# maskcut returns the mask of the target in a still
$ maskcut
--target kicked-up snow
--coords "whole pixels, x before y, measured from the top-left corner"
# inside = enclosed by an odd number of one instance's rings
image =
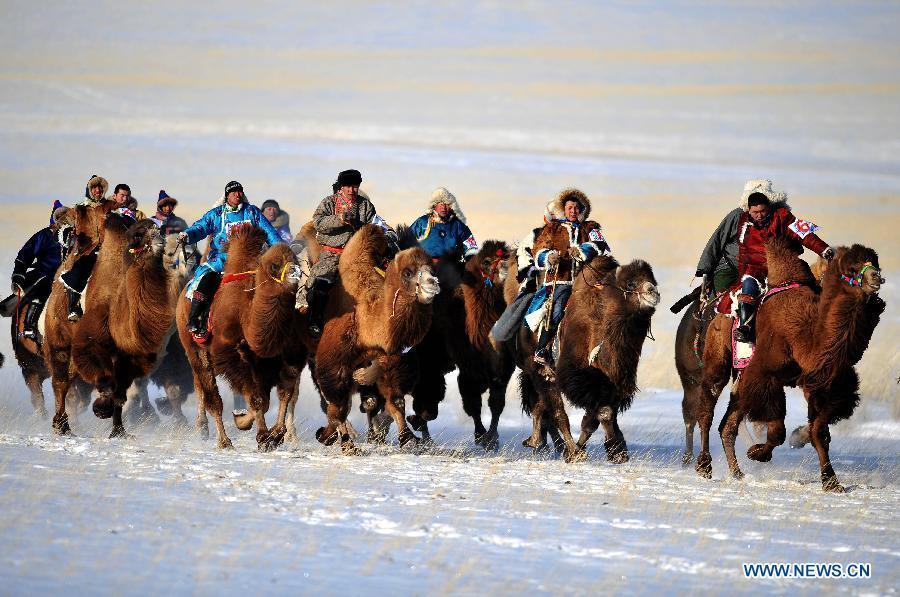
[[[729,479],[720,446],[714,445],[714,480],[706,481],[682,464],[683,428],[680,419],[680,394],[644,391],[620,421],[631,451],[630,463],[616,465],[605,462],[601,433],[592,438],[589,461],[569,466],[554,454],[534,455],[519,444],[531,429],[511,393],[501,432],[503,447],[495,454],[473,447],[470,429],[452,392],[433,427],[437,445],[416,451],[361,443],[363,456],[345,456],[314,441],[313,432],[323,419],[305,379],[299,444],[268,453],[256,452],[254,436],[226,425],[237,449],[223,452],[188,429],[174,429],[167,423],[135,427],[133,440],[107,440],[108,424],[83,413],[73,437],[54,437],[47,421],[37,421],[18,409],[7,409],[0,440],[0,585],[18,595],[68,590],[93,594],[302,592],[519,593],[527,592],[577,594],[630,590],[789,591],[895,592],[900,568],[897,519],[900,428],[875,407],[867,422],[835,427],[831,454],[846,495],[823,493],[814,450],[779,448],[769,465],[740,460],[747,476],[742,482]],[[742,564],[768,562],[870,564],[870,579],[745,579]],[[802,398],[793,396],[789,406],[789,425],[802,423]],[[365,429],[357,413],[355,427]]]

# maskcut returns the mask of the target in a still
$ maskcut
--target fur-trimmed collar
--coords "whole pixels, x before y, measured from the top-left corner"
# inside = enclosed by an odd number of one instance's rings
[[[428,204],[428,210],[427,215],[431,216],[435,207],[439,203],[446,203],[451,209],[453,215],[464,224],[467,224],[466,217],[461,209],[455,196],[443,187],[437,187],[433,192]],[[452,218],[452,215],[448,220],[449,222]]]
[[[583,210],[579,217],[579,222],[583,222],[589,217],[591,210],[591,203],[585,193],[575,188],[566,188],[560,192],[558,196],[552,201],[547,204],[545,211],[544,218],[547,223],[556,220],[565,220],[565,211],[564,207],[567,200],[575,200],[582,204]]]
[[[227,204],[226,203],[226,198],[223,196],[214,202],[212,206],[213,208]],[[245,194],[242,199],[242,204],[246,205],[250,203],[249,202]]]

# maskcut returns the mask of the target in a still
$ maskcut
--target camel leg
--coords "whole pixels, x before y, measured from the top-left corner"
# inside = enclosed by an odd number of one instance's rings
[[[500,417],[505,407],[505,397],[506,384],[501,385],[491,384],[489,387],[488,405],[491,412],[491,420],[484,443],[485,450],[492,451],[498,450],[500,446],[498,427]]]
[[[233,448],[233,444],[225,431],[222,417],[223,403],[216,382],[215,377],[211,370],[204,367],[194,370],[195,387],[198,395],[198,412],[196,425],[200,436],[204,439],[209,438],[209,430],[207,413],[212,415],[217,431],[218,448],[222,449]]]
[[[461,371],[458,377],[458,387],[461,395],[464,412],[473,419],[475,443],[487,449],[487,430],[483,424],[481,415],[482,405],[482,394],[486,387],[475,379]]]
[[[174,383],[166,383],[165,389],[167,402],[171,410],[171,416],[175,425],[183,427],[188,426],[188,422],[182,410],[182,405],[185,400],[178,384]]]
[[[346,430],[344,423],[347,419],[350,407],[350,397],[342,397],[337,400],[326,400],[326,410],[327,422],[325,427],[318,429],[315,435],[317,440],[325,445],[332,445],[335,441],[340,440],[341,448],[343,453],[349,455],[357,455],[359,452]]]
[[[598,416],[599,421],[603,426],[606,437],[604,445],[607,456],[607,460],[614,463],[623,463],[629,461],[629,455],[626,441],[617,421],[617,413],[616,409],[610,406],[605,406],[599,409]]]
[[[684,385],[684,395],[682,403],[682,412],[685,428],[685,446],[682,458],[682,463],[686,466],[693,462],[694,458],[693,444],[694,432],[697,421],[695,411],[701,399],[701,387],[698,385]]]
[[[533,430],[531,436],[522,442],[524,447],[531,447],[535,453],[546,448],[547,444],[545,438],[547,430],[543,420],[544,411],[546,407],[544,398],[538,394],[535,398],[531,407],[531,414],[533,426]]]
[[[55,412],[52,423],[52,427],[55,433],[62,435],[71,435],[71,430],[66,409],[66,396],[69,390],[71,384],[67,373],[63,376],[58,376],[54,374],[52,382],[55,400]]]
[[[123,410],[122,404],[117,401],[113,408],[112,424],[113,423],[111,432],[109,436],[110,439],[118,438],[129,439],[134,439],[134,436],[126,431],[124,427],[122,414]]]
[[[729,469],[732,475],[736,479],[742,479],[744,475],[739,466],[736,455],[735,444],[739,429],[745,414],[739,407],[737,395],[733,391],[730,396],[728,407],[719,428],[720,435]]]
[[[299,444],[299,437],[296,428],[296,420],[295,411],[299,396],[300,376],[295,380],[294,388],[292,392],[291,399],[288,404],[285,420],[285,440],[294,445]]]
[[[582,461],[586,459],[586,453],[582,448],[578,446],[571,432],[569,420],[562,395],[555,387],[549,387],[547,393],[550,399],[550,409],[556,426],[560,433],[565,444],[564,458],[567,463],[572,463]]]
[[[824,490],[842,494],[846,490],[839,482],[830,460],[829,451],[830,442],[831,438],[829,429],[827,416],[822,413],[814,413],[810,412],[810,439],[819,457],[822,483]]]
[[[44,397],[42,389],[42,377],[36,372],[30,371],[24,375],[25,382],[30,392],[30,396],[34,414],[42,419],[47,419],[47,411],[44,402]]]
[[[767,422],[767,440],[765,444],[755,444],[748,449],[747,455],[750,459],[761,462],[770,462],[773,450],[784,443],[786,438],[786,431],[783,419],[777,419]]]
[[[385,396],[385,406],[388,414],[392,417],[398,428],[398,438],[400,446],[402,447],[411,442],[416,445],[419,440],[408,426],[405,417],[405,398],[401,395],[395,396]]]
[[[384,400],[374,387],[370,386],[360,386],[360,396],[361,400],[360,407],[367,417],[368,426],[367,437],[367,442],[374,444],[386,444],[387,440],[387,435],[393,420],[389,415],[382,413],[385,407]]]
[[[582,419],[581,428],[581,433],[577,443],[583,449],[592,435],[600,426],[600,421],[597,409],[588,409]]]
[[[254,395],[249,397],[250,406],[254,414],[257,430],[256,441],[258,451],[269,451],[276,448],[280,441],[279,437],[277,444],[270,440],[270,431],[265,420],[265,416],[269,409],[271,388],[259,388],[254,391]]]

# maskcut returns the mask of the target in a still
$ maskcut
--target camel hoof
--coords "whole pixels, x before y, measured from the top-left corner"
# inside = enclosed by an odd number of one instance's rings
[[[406,420],[415,431],[421,432],[423,428],[427,425],[427,421],[419,415],[414,414],[406,417]]]
[[[264,432],[261,431],[257,433],[257,437],[258,451],[263,452],[270,452],[276,450],[283,442],[285,434],[285,429],[279,429],[276,427]]]
[[[839,482],[836,476],[823,476],[822,478],[823,490],[828,492],[837,493],[845,493],[846,489]]]
[[[694,456],[693,452],[685,452],[682,456],[682,462],[683,466],[689,466],[694,460]]]
[[[587,460],[587,453],[585,450],[578,448],[570,449],[566,448],[564,455],[565,462],[570,464],[575,463],[582,462]]]
[[[55,416],[53,420],[52,427],[55,433],[63,436],[72,434],[67,415],[64,415],[60,417]]]
[[[806,446],[810,441],[808,424],[797,428],[792,432],[788,442],[791,449],[800,449]]]
[[[367,433],[367,443],[381,445],[387,444],[387,431],[379,429],[372,429],[370,428]]]
[[[696,472],[701,476],[707,479],[711,479],[712,477],[711,455],[707,454],[701,454],[697,459],[695,467]]]
[[[197,432],[201,439],[205,441],[209,439],[209,429],[208,424],[202,424],[197,426]]]
[[[317,440],[325,446],[332,446],[338,438],[338,435],[334,427],[321,427],[316,431],[315,436]]]
[[[114,439],[119,438],[129,440],[135,439],[135,436],[127,432],[123,426],[113,426],[113,427],[109,436],[109,439]]]
[[[404,447],[411,443],[413,447],[418,446],[420,439],[407,429],[400,432],[398,438],[400,447]]]
[[[739,481],[744,479],[745,475],[739,468],[736,468],[731,470],[731,474],[732,478]]]
[[[628,461],[629,457],[627,448],[624,442],[617,439],[612,439],[604,442],[604,448],[609,462],[616,463],[623,463]]]
[[[766,444],[756,444],[747,449],[747,458],[760,462],[769,462],[772,458],[772,453],[770,450],[766,450]]]
[[[532,437],[530,437],[522,441],[522,445],[525,447],[532,448],[535,454],[542,452],[549,451],[549,446],[545,441],[537,440]]]
[[[480,445],[487,452],[494,452],[499,450],[500,443],[499,440],[499,435],[496,431],[492,432],[489,431],[481,434],[475,433],[475,441],[476,445]]]
[[[102,419],[107,419],[112,417],[114,413],[114,408],[112,399],[98,398],[93,402],[92,411],[96,417]]]
[[[226,436],[218,439],[218,448],[224,450],[234,450],[234,447],[230,439]]]
[[[341,451],[343,455],[348,456],[359,456],[363,453],[348,437],[341,441]]]
[[[621,450],[611,454],[607,452],[607,460],[614,464],[623,464],[629,462],[630,456],[627,450]]]

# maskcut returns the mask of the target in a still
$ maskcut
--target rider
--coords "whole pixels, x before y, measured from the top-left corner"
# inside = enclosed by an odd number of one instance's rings
[[[114,189],[112,200],[116,201],[116,206],[113,210],[121,215],[130,218],[136,222],[145,219],[145,214],[141,211],[137,209],[137,200],[132,197],[130,186],[124,183],[118,183]]]
[[[76,258],[70,269],[60,274],[59,279],[67,290],[68,306],[68,320],[73,322],[79,320],[83,314],[80,304],[81,296],[87,284],[95,264],[100,247],[99,244]],[[105,195],[108,189],[108,182],[102,176],[92,175],[85,188],[85,199],[78,204],[93,207],[100,205],[105,199]]]
[[[337,281],[339,256],[356,230],[367,224],[376,224],[384,230],[390,244],[396,245],[396,234],[377,213],[371,199],[358,191],[363,178],[358,170],[346,170],[339,173],[336,181],[332,186],[333,194],[323,198],[312,216],[317,240],[322,249],[318,261],[312,265],[307,283],[299,288],[297,298],[297,309],[302,313],[307,313],[309,333],[315,338],[322,333],[325,306],[330,288]]]
[[[834,250],[814,233],[819,227],[812,223],[795,217],[786,202],[786,193],[774,193],[770,179],[749,180],[744,187],[740,207],[726,215],[708,242],[697,268],[697,276],[714,277],[714,285],[718,291],[729,288],[739,279],[741,292],[738,296],[738,312],[739,324],[736,330],[736,339],[747,342],[753,339],[752,321],[767,275],[765,244],[772,238],[786,236],[797,241],[825,259],[831,259],[834,255]]]
[[[194,244],[211,235],[210,246],[206,262],[199,266],[188,286],[186,295],[191,303],[187,325],[187,330],[193,334],[195,338],[201,341],[208,336],[207,319],[212,299],[220,283],[227,256],[224,247],[232,230],[243,226],[253,226],[261,228],[266,234],[268,243],[272,245],[283,242],[276,231],[258,208],[249,204],[241,184],[235,180],[226,185],[223,197],[217,202],[215,206],[184,231],[179,233],[179,239],[190,244]]]
[[[458,260],[476,255],[478,251],[478,245],[466,222],[466,219],[454,195],[442,186],[433,192],[428,205],[428,212],[415,220],[409,228],[415,234],[420,245],[432,258],[438,259],[446,255]]]
[[[63,259],[64,230],[60,228],[60,220],[69,209],[56,200],[51,213],[50,224],[33,235],[23,246],[16,257],[12,277],[12,290],[23,299],[27,299],[22,336],[36,341],[37,322],[52,288],[52,280]]]
[[[187,224],[185,220],[174,214],[174,210],[178,203],[176,199],[168,195],[165,190],[160,190],[159,195],[156,214],[150,218],[160,229],[163,235],[166,236],[179,233],[187,229]]]

